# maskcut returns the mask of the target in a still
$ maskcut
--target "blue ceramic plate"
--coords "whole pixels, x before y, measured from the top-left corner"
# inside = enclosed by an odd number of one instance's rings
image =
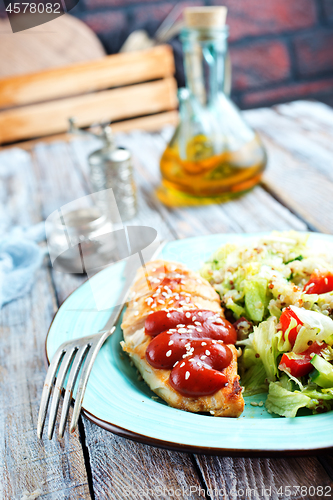
[[[83,403],[83,414],[102,427],[120,435],[145,443],[168,448],[212,454],[241,455],[248,454],[257,455],[313,453],[333,446],[333,412],[319,415],[300,416],[293,419],[269,415],[264,406],[251,406],[251,402],[265,401],[265,395],[259,395],[245,399],[245,410],[239,418],[215,418],[211,416],[190,413],[172,408],[150,391],[146,384],[138,379],[138,374],[135,368],[131,366],[128,357],[122,352],[119,342],[123,338],[119,324],[117,330],[104,345],[98,355],[92,370]],[[60,308],[51,325],[46,342],[47,357],[51,358],[61,343],[96,332],[103,327],[109,317],[110,311],[97,311],[90,282],[87,281],[68,297]],[[226,242],[243,242],[248,238],[262,236],[262,233],[245,235],[215,235],[181,240],[168,243],[163,249],[161,257],[167,260],[174,260],[184,263],[196,271],[213,251]],[[125,263],[121,262],[98,273],[92,279],[93,290],[98,291],[110,308],[110,301],[116,300],[124,282],[122,276]],[[322,241],[333,243],[333,237],[319,234],[311,234],[313,242]]]

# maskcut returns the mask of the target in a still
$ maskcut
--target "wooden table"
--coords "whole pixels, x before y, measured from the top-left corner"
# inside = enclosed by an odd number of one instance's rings
[[[49,325],[60,304],[85,278],[61,274],[44,265],[37,273],[30,293],[4,307],[0,317],[0,411],[1,418],[0,445],[0,498],[7,499],[122,499],[160,498],[209,499],[280,499],[291,498],[333,498],[333,456],[269,458],[239,458],[193,455],[158,449],[124,439],[105,431],[82,417],[77,431],[72,436],[67,432],[63,440],[48,441],[47,436],[39,442],[36,437],[36,421],[42,386],[45,375],[44,342]],[[119,136],[119,142],[132,150],[135,156],[135,172],[139,193],[139,213],[133,223],[156,227],[161,238],[174,239],[213,233],[244,232],[295,229],[333,233],[333,110],[320,103],[297,102],[270,109],[246,111],[246,118],[261,134],[268,151],[269,163],[262,184],[242,198],[225,204],[206,207],[170,210],[155,200],[153,190],[159,181],[159,158],[164,147],[167,130],[159,134],[135,133]],[[15,224],[33,224],[45,219],[53,210],[88,193],[86,156],[93,146],[89,141],[76,140],[71,142],[38,143],[22,155],[22,160],[9,169],[11,148],[2,152],[0,158],[0,182],[1,226],[4,230]],[[324,493],[317,489],[313,496],[309,486],[323,486]]]

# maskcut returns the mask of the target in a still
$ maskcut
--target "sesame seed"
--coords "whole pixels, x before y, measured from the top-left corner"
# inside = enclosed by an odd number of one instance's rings
[[[192,317],[190,316],[192,315],[188,312],[184,315],[188,318]]]
[[[260,407],[262,407],[264,403],[262,402],[264,401],[260,401],[258,405]]]
[[[185,362],[182,362],[180,366],[181,369],[184,365],[185,367]]]
[[[196,317],[197,316],[192,316],[192,321],[194,321],[195,323]]]
[[[186,371],[185,376],[185,380],[187,380],[190,376],[190,372],[188,371]]]
[[[216,340],[211,340],[212,344],[216,344]]]
[[[167,317],[170,318],[171,316],[171,314],[169,313],[167,313]]]
[[[205,346],[208,344],[205,342],[203,342],[202,341],[201,346]]]
[[[172,340],[170,340],[168,344],[170,346],[174,344],[174,341]]]
[[[210,354],[211,354],[209,350],[206,350],[205,353],[208,357]]]
[[[178,365],[179,361],[178,361],[172,366],[175,367]]]
[[[197,363],[198,367],[202,367],[202,363],[199,361],[197,361]]]
[[[183,328],[186,326],[183,324],[179,324],[175,326],[178,328]]]
[[[178,332],[182,334],[183,333],[187,333],[187,332],[186,328],[180,328],[179,327]]]
[[[166,357],[170,357],[172,353],[172,350],[169,350],[168,352],[167,350]]]
[[[202,312],[198,312],[198,316],[202,316]]]
[[[202,332],[203,331],[202,328],[196,327],[196,329],[198,332]]]
[[[202,360],[205,360],[207,356],[203,355],[199,358]]]
[[[200,326],[201,326],[201,323],[199,321],[195,321],[195,325]]]
[[[161,304],[165,304],[165,301],[161,299],[158,299],[157,302]]]

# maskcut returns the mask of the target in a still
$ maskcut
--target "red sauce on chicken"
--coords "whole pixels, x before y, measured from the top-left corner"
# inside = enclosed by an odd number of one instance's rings
[[[167,311],[158,311],[149,315],[145,323],[145,333],[154,337],[146,350],[146,359],[151,366],[161,369],[171,369],[169,384],[184,397],[197,397],[210,395],[215,393],[227,384],[227,378],[223,371],[230,363],[232,359],[231,349],[226,344],[234,344],[238,336],[233,326],[218,314],[209,311],[196,309],[188,311],[171,310]]]

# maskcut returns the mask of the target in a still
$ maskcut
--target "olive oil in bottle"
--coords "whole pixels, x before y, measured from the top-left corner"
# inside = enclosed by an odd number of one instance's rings
[[[180,121],[174,135],[161,158],[162,185],[157,189],[157,194],[161,201],[170,206],[194,205],[225,201],[248,190],[258,183],[266,164],[266,154],[259,137],[244,120],[240,112],[224,91],[228,31],[224,23],[226,12],[224,7],[185,8],[185,18],[187,26],[182,32],[187,87],[179,90]]]

